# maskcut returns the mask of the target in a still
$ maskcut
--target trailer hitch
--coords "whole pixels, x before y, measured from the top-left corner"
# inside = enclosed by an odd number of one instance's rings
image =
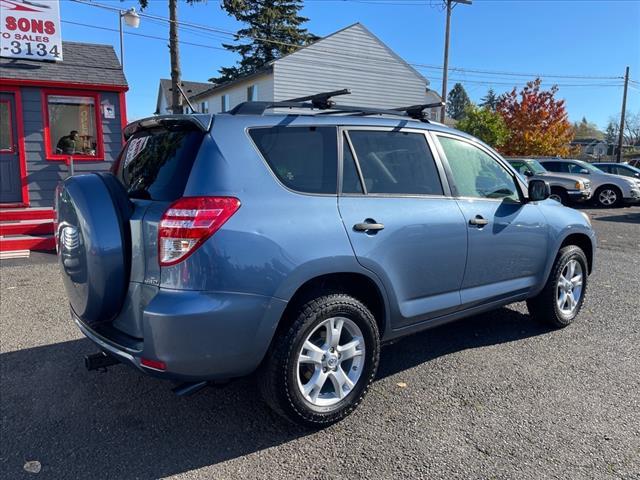
[[[97,353],[85,356],[84,359],[85,366],[88,371],[99,370],[106,371],[107,367],[115,365],[121,363],[118,359],[102,351]]]

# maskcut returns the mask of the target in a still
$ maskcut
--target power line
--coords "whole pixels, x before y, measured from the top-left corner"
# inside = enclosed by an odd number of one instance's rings
[[[119,32],[119,30],[112,28],[95,25],[87,24],[65,20],[62,20],[62,23],[65,23],[83,27],[96,29],[115,32]],[[168,38],[164,37],[132,32],[125,31],[125,35],[130,35],[168,42]],[[185,41],[180,40],[179,43],[186,45],[218,50],[225,51],[227,50],[222,47],[218,47],[214,46],[201,44]]]
[[[623,76],[605,76],[583,75],[529,73],[472,69],[457,67],[449,67],[449,71],[454,71],[462,73],[491,75],[496,76],[515,76],[532,78],[533,77],[584,80],[622,80]],[[201,30],[213,33],[225,35],[231,37],[234,41],[239,37],[236,33],[219,28],[188,22],[181,22],[176,22],[181,27],[196,33],[196,30]],[[383,63],[395,63],[392,61],[370,56],[356,55],[351,55],[347,53],[316,46],[315,49],[322,52],[345,56],[349,58],[362,58]],[[240,36],[240,38],[250,39],[256,41],[276,44],[289,47],[300,48],[304,46],[280,41],[268,38],[259,38],[251,36]],[[71,0],[77,3],[119,12],[120,9],[106,5],[92,2],[90,3],[83,0]],[[406,62],[413,67],[420,68],[442,70],[443,66],[410,62]],[[170,23],[170,19],[163,17],[140,12],[139,15],[156,21],[152,23],[160,21]]]

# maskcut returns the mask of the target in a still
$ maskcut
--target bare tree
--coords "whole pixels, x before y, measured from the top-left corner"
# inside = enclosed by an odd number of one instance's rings
[[[625,116],[625,123],[623,135],[624,141],[624,145],[629,146],[640,146],[640,111],[635,113],[627,112]],[[617,137],[620,126],[619,127],[620,121],[615,117],[610,117],[609,123],[607,129],[609,131],[615,132],[615,136]]]

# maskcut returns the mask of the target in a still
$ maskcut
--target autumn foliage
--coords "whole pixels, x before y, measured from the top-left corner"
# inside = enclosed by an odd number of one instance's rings
[[[541,79],[529,82],[518,94],[515,88],[509,93],[504,94],[497,106],[497,111],[503,118],[511,134],[508,142],[499,149],[504,155],[515,156],[567,156],[570,152],[569,145],[573,138],[573,131],[565,109],[564,100],[555,100],[555,94],[559,88],[555,86],[546,91],[541,89]]]

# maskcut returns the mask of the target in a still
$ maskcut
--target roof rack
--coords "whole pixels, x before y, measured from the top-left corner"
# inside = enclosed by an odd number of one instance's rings
[[[346,114],[354,114],[363,116],[372,115],[383,115],[407,117],[429,123],[424,110],[442,106],[443,102],[415,105],[390,109],[383,109],[372,107],[364,107],[344,105],[337,105],[331,98],[335,96],[347,95],[351,93],[350,89],[341,89],[343,90],[330,91],[283,101],[250,101],[241,103],[227,113],[234,115],[263,115],[266,110],[277,108],[328,110],[319,114],[323,115]]]

